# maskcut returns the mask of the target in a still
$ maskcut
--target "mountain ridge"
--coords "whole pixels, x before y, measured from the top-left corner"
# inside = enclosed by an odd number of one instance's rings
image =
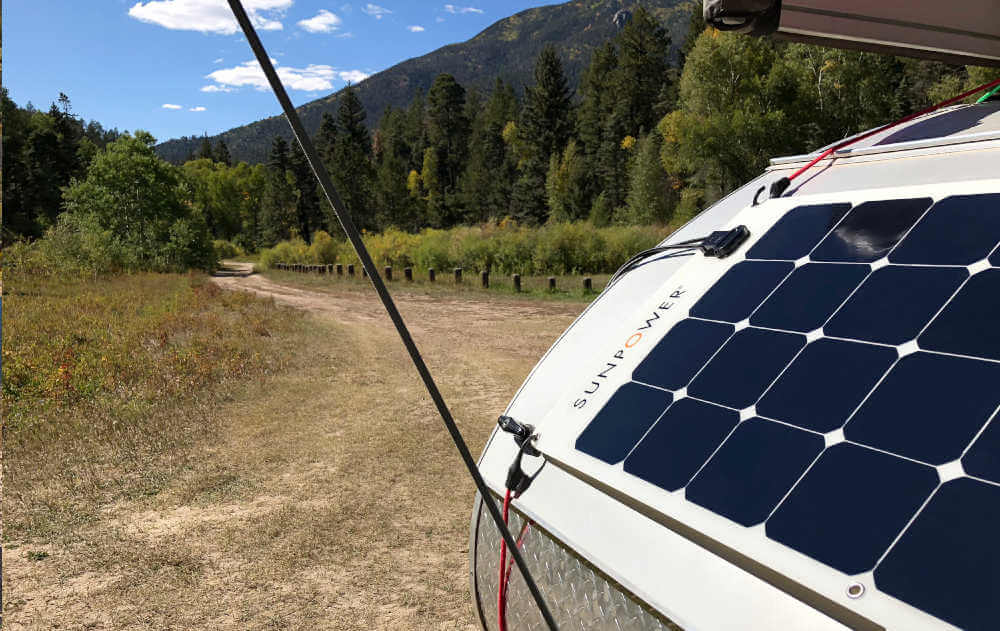
[[[689,22],[688,0],[573,0],[569,2],[528,9],[499,20],[465,42],[449,44],[421,56],[408,59],[372,75],[354,86],[366,112],[368,127],[375,127],[387,107],[406,107],[419,91],[426,92],[437,74],[450,73],[466,88],[487,91],[498,77],[514,85],[519,93],[531,80],[535,58],[547,43],[555,45],[562,59],[571,88],[575,89],[595,47],[613,36],[637,6],[642,5],[654,14],[670,32],[675,52],[682,42]],[[233,128],[208,138],[213,144],[225,140],[233,160],[257,163],[265,161],[275,135],[291,140],[291,132],[283,116],[277,115]],[[324,112],[334,113],[341,90],[297,107],[307,132],[316,133]],[[202,145],[203,137],[193,136],[169,140],[155,147],[161,157],[172,162],[182,162]]]

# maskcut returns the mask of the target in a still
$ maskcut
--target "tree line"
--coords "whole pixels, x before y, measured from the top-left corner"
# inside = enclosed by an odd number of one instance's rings
[[[907,113],[991,78],[987,70],[740,36],[704,28],[696,3],[692,3],[690,30],[675,54],[667,31],[649,12],[639,7],[616,36],[595,50],[575,94],[569,87],[558,49],[549,46],[538,56],[530,82],[522,89],[498,79],[488,93],[463,88],[451,75],[442,74],[405,108],[389,109],[371,130],[356,92],[350,85],[340,94],[336,114],[325,113],[314,142],[356,224],[371,233],[393,228],[408,232],[512,220],[522,225],[586,221],[596,226],[665,224],[689,217],[760,172],[772,156],[805,152]],[[170,181],[172,217],[183,217],[189,228],[253,251],[296,237],[309,241],[318,230],[339,234],[337,223],[299,147],[275,137],[265,165],[233,164],[225,144],[204,140],[197,153],[179,167],[156,163],[148,135],[127,135],[75,117],[64,95],[47,113],[17,107],[4,95],[4,198],[7,235],[35,238],[57,225],[60,214],[87,208],[90,217],[112,217],[83,202],[80,186],[99,179],[94,166],[116,147]],[[114,194],[93,195],[109,204],[122,203]],[[174,239],[203,243],[192,234]]]

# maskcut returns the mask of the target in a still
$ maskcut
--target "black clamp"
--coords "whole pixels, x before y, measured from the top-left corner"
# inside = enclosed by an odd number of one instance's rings
[[[544,467],[547,459],[533,475],[527,474],[522,468],[521,463],[524,455],[535,456],[540,456],[541,452],[533,446],[532,442],[535,438],[533,425],[519,423],[510,416],[499,416],[498,424],[502,431],[513,434],[515,441],[519,448],[516,456],[509,468],[505,487],[510,490],[514,497],[518,497],[528,488]]]

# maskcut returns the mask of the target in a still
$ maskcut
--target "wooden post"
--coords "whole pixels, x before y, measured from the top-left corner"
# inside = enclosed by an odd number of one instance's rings
[[[462,268],[459,267],[454,269],[454,277],[456,284],[462,282]]]
[[[521,292],[521,276],[516,273],[512,275],[513,286],[515,292]]]
[[[404,269],[404,274],[405,280],[411,282],[413,281],[413,276],[412,269],[411,267],[407,267],[405,268]]]
[[[319,265],[317,270],[319,274],[323,275],[326,274],[327,270],[327,266],[325,265]]]
[[[344,269],[342,264],[337,264],[335,265],[336,273],[338,276],[343,276]]]
[[[367,270],[363,265],[361,269],[362,273],[362,277],[367,278],[368,276]]]
[[[384,271],[385,278],[388,282],[392,280],[392,267],[390,266],[385,266]]]
[[[583,280],[583,289],[586,294],[592,292],[592,281],[591,277],[585,277]]]
[[[488,271],[484,270],[481,273],[481,283],[483,288],[489,288],[489,275]]]
[[[326,269],[326,273],[331,276],[334,272],[334,265],[332,264],[327,264]]]
[[[348,276],[353,277],[354,277],[355,273],[354,265],[352,264],[348,264],[347,266],[347,270]]]
[[[548,280],[548,287],[550,291],[554,291],[556,288],[556,277],[549,277]]]
[[[434,268],[429,268],[428,270],[428,274],[429,282],[433,283],[436,279],[436,274]]]

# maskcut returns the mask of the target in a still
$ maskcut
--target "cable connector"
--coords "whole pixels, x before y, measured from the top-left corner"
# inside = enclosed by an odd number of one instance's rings
[[[698,245],[704,255],[709,257],[724,258],[737,249],[751,235],[748,229],[744,224],[727,231],[714,231]]]
[[[498,419],[497,423],[501,430],[508,433],[513,434],[515,441],[519,448],[530,456],[539,456],[540,452],[533,446],[531,442],[534,432],[534,426],[520,423],[511,417],[501,415]]]

